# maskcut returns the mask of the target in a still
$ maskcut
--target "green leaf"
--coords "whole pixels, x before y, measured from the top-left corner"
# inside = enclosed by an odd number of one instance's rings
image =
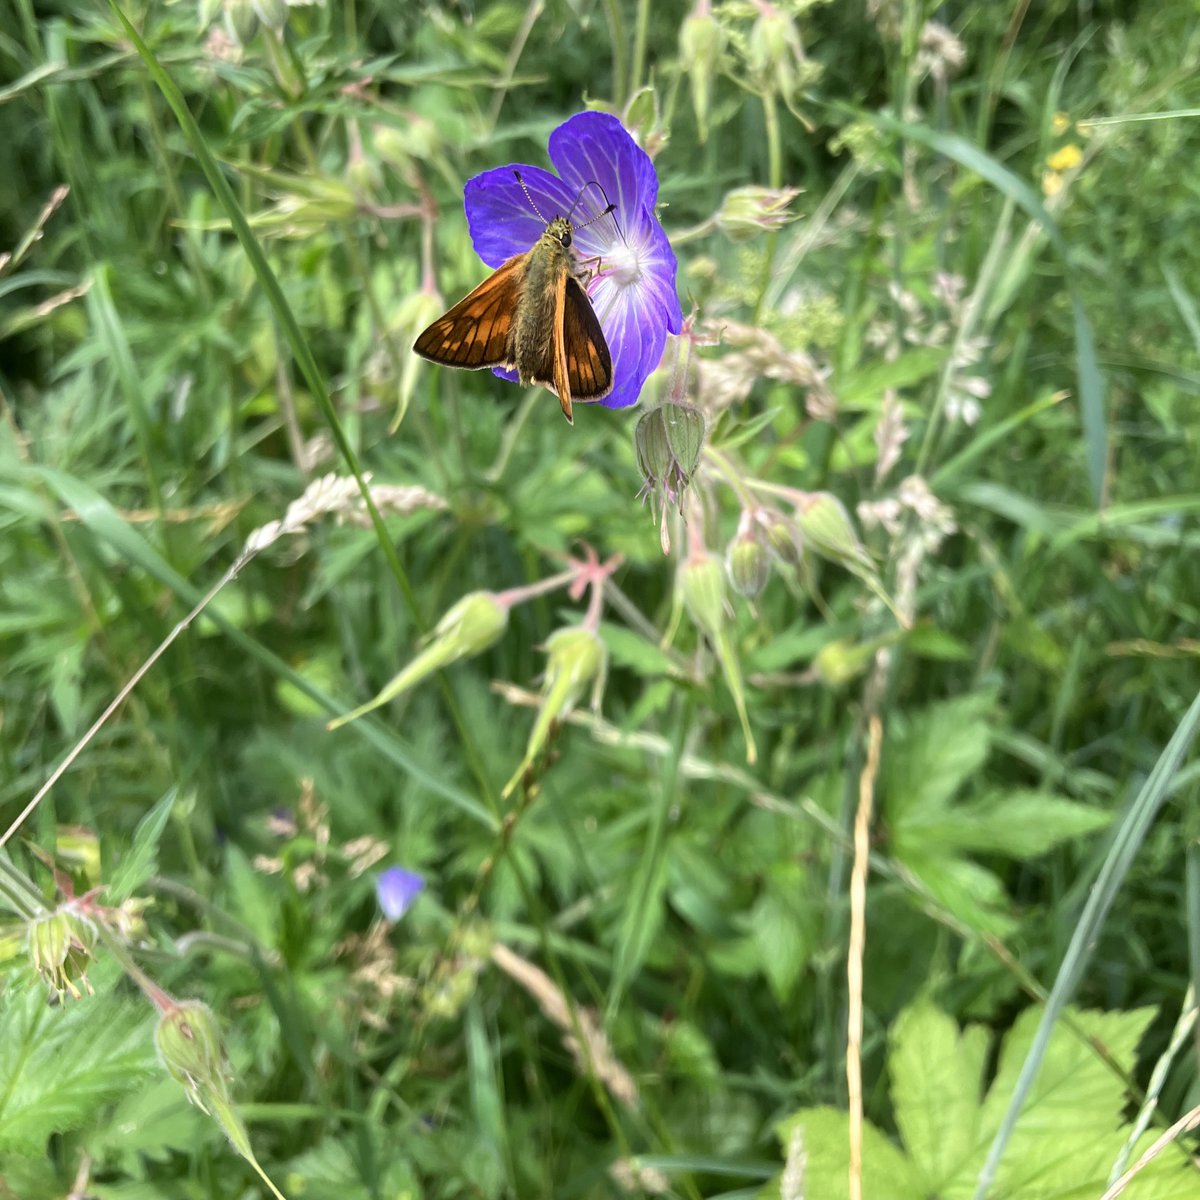
[[[1124,1081],[1087,1043],[1086,1036],[1096,1040],[1123,1071],[1133,1071],[1137,1045],[1155,1014],[1151,1008],[1124,1012],[1072,1012],[1073,1025],[1085,1035],[1084,1039],[1061,1023],[1054,1030],[995,1180],[993,1195],[1058,1200],[1098,1196],[1105,1190],[1109,1170],[1127,1136],[1119,1127],[1126,1097]],[[1041,1018],[1040,1006],[1023,1011],[1004,1043],[995,1080],[984,1103],[982,1126],[989,1138],[1001,1124]]]
[[[143,817],[135,830],[130,848],[117,865],[107,889],[108,900],[117,905],[133,894],[156,870],[158,844],[171,812],[179,790],[171,787]]]
[[[978,771],[986,759],[990,746],[990,716],[994,702],[990,693],[973,694],[935,705],[915,715],[907,726],[899,725],[884,762],[887,813],[892,823],[898,825],[918,815],[925,817],[942,810],[966,780]]]
[[[673,671],[670,657],[657,645],[625,627],[602,621],[599,631],[613,664],[631,669],[641,676],[667,675]]]
[[[959,1032],[956,1022],[926,1002],[905,1010],[892,1029],[889,1065],[896,1122],[927,1195],[944,1194],[944,1189],[960,1175],[980,1146],[980,1099],[988,1049],[988,1032],[978,1026]]]
[[[962,850],[972,850],[1022,859],[1038,857],[1063,842],[1095,832],[1111,823],[1111,814],[1052,794],[1029,791],[1016,791],[995,795],[977,804],[962,806],[946,812],[923,824],[916,820],[906,823],[905,837],[919,836],[925,849],[940,846]]]
[[[102,1104],[133,1089],[155,1069],[156,1061],[148,1011],[107,997],[94,997],[62,1007],[49,1007],[43,987],[33,985],[22,992],[10,986],[0,1007],[0,1150],[25,1154],[43,1153],[47,1137],[82,1126],[96,1116]]]
[[[813,922],[813,910],[805,902],[794,871],[784,871],[781,879],[772,879],[749,915],[748,920],[761,955],[761,967],[778,1002],[786,1003],[812,953],[813,931],[809,928]]]
[[[1015,920],[1009,915],[1011,903],[1000,881],[993,873],[978,865],[963,858],[925,854],[918,844],[912,847],[896,845],[896,857],[917,880],[941,908],[952,913],[962,922],[981,932],[1005,937],[1015,929]]]
[[[226,876],[231,894],[230,910],[253,934],[262,949],[274,949],[278,946],[280,905],[276,889],[267,885],[266,878],[254,869],[245,855],[235,844],[229,843],[226,848]]]
[[[805,1161],[802,1195],[821,1200],[846,1200],[848,1196],[849,1147],[847,1115],[829,1107],[815,1107],[800,1110],[777,1125],[776,1132],[786,1157],[794,1137],[801,1139]],[[917,1174],[909,1160],[882,1132],[866,1121],[863,1130],[863,1195],[874,1200],[928,1200],[928,1193],[921,1188]],[[780,1182],[778,1177],[758,1194],[764,1200],[779,1200]]]
[[[946,357],[946,349],[922,347],[905,352],[893,361],[880,360],[857,364],[843,379],[840,375],[832,382],[843,411],[866,407],[878,409],[885,390],[908,388],[938,373]]]

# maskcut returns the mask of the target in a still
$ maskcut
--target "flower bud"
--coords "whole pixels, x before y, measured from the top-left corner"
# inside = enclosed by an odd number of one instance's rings
[[[80,983],[90,993],[91,989],[86,978],[86,971],[91,959],[91,950],[95,942],[95,932],[89,922],[62,908],[31,918],[26,927],[26,942],[31,964],[47,985],[60,999],[66,992],[76,999],[81,999]]]
[[[864,649],[849,639],[838,639],[828,643],[818,652],[813,661],[813,666],[817,676],[826,684],[833,687],[840,687],[859,677],[869,666],[874,650],[869,648],[864,654]]]
[[[784,95],[791,95],[795,85],[795,69],[799,44],[798,35],[790,18],[776,7],[764,6],[750,33],[748,59],[751,71],[760,86],[776,90]]]
[[[464,657],[477,655],[492,646],[506,630],[509,609],[493,593],[481,591],[466,595],[445,613],[432,634],[428,645],[370,701],[349,713],[329,722],[327,729],[335,729],[381,706],[410,689],[436,671]]]
[[[774,189],[758,186],[748,186],[735,189],[728,193],[716,217],[717,225],[730,240],[736,242],[748,241],[762,232],[776,230],[795,219],[795,215],[789,211],[789,206],[799,193],[799,189],[789,188]]]
[[[224,21],[230,37],[240,46],[244,47],[252,40],[258,30],[259,20],[250,0],[226,0],[224,11]]]
[[[857,573],[867,569],[874,574],[874,563],[857,535],[846,508],[836,496],[826,492],[805,494],[796,504],[796,523],[805,543],[822,556]]]
[[[765,517],[762,522],[763,533],[769,550],[784,564],[793,567],[799,566],[803,560],[803,545],[797,526],[777,512],[771,511]]]
[[[212,1097],[226,1095],[223,1046],[215,1017],[207,1005],[197,1000],[185,1000],[173,1003],[162,1012],[154,1036],[157,1051],[168,1072],[185,1087],[194,1103],[208,1111],[205,1101]]]
[[[731,585],[736,593],[750,599],[757,597],[765,587],[770,573],[770,560],[766,550],[753,531],[740,532],[729,544],[726,554],[726,569]]]
[[[813,665],[816,675],[825,683],[833,687],[840,687],[858,678],[867,671],[880,651],[897,644],[905,635],[902,631],[894,631],[863,642],[855,642],[849,639],[839,639],[826,644],[815,656]]]
[[[154,1037],[159,1056],[168,1071],[185,1089],[190,1101],[212,1116],[221,1127],[237,1152],[257,1168],[247,1129],[233,1105],[227,1084],[225,1052],[216,1018],[208,1006],[198,1000],[168,1001],[162,1009]]]
[[[725,576],[716,559],[710,555],[705,554],[687,559],[679,569],[678,584],[687,610],[693,621],[713,644],[724,634],[728,614],[725,593]]]
[[[713,17],[709,5],[702,0],[684,21],[680,29],[679,46],[681,64],[688,74],[700,143],[705,143],[707,136],[707,123],[710,107],[712,84],[719,66],[724,42],[724,32],[718,21]]]
[[[524,758],[501,794],[507,797],[541,752],[553,726],[572,711],[584,687],[589,683],[593,685],[592,705],[597,708],[605,677],[607,661],[605,645],[596,632],[583,625],[558,629],[547,640],[545,647],[548,657],[543,688],[543,701],[528,741]]]
[[[287,0],[252,0],[252,6],[259,19],[266,25],[277,32],[281,31],[287,23],[288,13],[288,7]]]
[[[635,449],[646,491],[662,490],[666,502],[677,504],[698,465],[706,433],[706,421],[700,409],[688,404],[664,404],[645,411],[635,427]]]

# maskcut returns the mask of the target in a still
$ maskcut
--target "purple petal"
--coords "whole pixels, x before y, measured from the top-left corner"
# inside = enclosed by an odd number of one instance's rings
[[[545,230],[548,221],[569,211],[574,195],[564,182],[549,172],[536,166],[513,164],[485,172],[470,179],[464,189],[465,207],[469,230],[476,253],[489,267],[496,268],[514,255],[527,252]],[[518,170],[521,174],[532,199],[545,218],[539,216],[515,177]]]
[[[601,274],[587,287],[610,348],[614,369],[613,391],[601,402],[610,408],[635,404],[645,381],[661,360],[667,332],[679,333],[683,316],[676,291],[676,258],[654,212],[658,182],[652,161],[613,115],[587,111],[571,118],[550,134],[549,154],[560,176],[534,166],[513,165],[494,169],[472,178],[465,187],[465,206],[473,245],[484,262],[495,268],[516,254],[528,252],[554,216],[570,214],[584,227],[576,229],[573,244],[578,261],[599,266]],[[606,199],[615,211],[586,224],[602,211]],[[513,172],[519,171],[528,189],[528,197]],[[495,371],[504,378],[512,378],[512,372]]]
[[[617,117],[595,111],[579,113],[555,129],[549,140],[550,159],[574,196],[579,194],[586,184],[597,183],[602,187],[609,203],[615,204],[618,217],[623,226],[644,207],[652,212],[657,196],[658,181],[652,160],[636,143]],[[599,212],[605,205],[594,188],[588,188],[580,208],[591,206],[591,214]]]
[[[386,918],[391,921],[397,921],[402,917],[425,887],[425,880],[419,875],[399,867],[392,867],[383,871],[376,879],[376,889],[379,905]]]

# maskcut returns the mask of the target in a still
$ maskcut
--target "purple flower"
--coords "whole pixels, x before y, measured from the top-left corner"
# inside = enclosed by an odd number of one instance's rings
[[[613,388],[601,403],[614,409],[635,404],[645,381],[661,360],[667,334],[681,331],[682,314],[676,290],[676,258],[654,211],[659,183],[651,160],[613,115],[583,111],[559,126],[549,137],[549,156],[559,175],[531,165],[514,164],[490,170],[469,180],[465,187],[465,210],[474,247],[484,262],[495,269],[512,256],[528,251],[546,228],[533,208],[513,173],[518,171],[545,220],[570,213],[573,222],[581,226],[612,202],[614,211],[575,231],[571,242],[577,261],[599,260],[600,273],[586,288],[604,332],[613,359]],[[504,378],[515,379],[515,373],[497,370]]]
[[[402,917],[425,887],[425,880],[419,875],[399,867],[392,867],[383,871],[376,879],[376,891],[379,904],[386,918],[391,921],[397,921]]]

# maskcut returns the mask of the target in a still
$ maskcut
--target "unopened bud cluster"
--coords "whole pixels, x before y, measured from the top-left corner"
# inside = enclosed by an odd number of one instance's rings
[[[677,505],[697,468],[706,436],[706,420],[700,409],[692,405],[679,403],[667,403],[650,409],[641,416],[635,429],[635,447],[639,469],[643,478],[643,494],[648,495],[660,494],[664,503]]]
[[[52,992],[60,998],[69,993],[75,999],[81,998],[81,988],[91,992],[86,976],[96,938],[96,931],[90,922],[65,908],[61,908],[33,917],[26,926],[26,943],[31,964]]]

